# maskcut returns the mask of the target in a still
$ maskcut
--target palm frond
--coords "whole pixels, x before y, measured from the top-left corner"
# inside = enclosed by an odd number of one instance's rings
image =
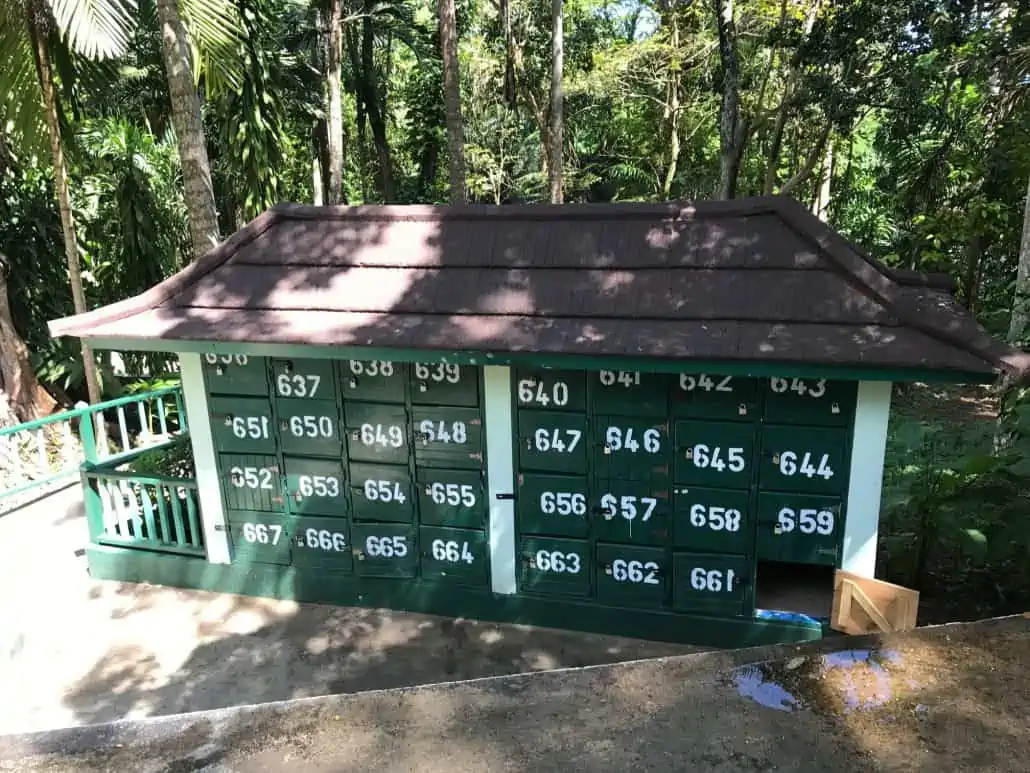
[[[136,0],[48,0],[62,36],[73,50],[91,59],[104,59],[117,57],[125,53],[136,26],[138,6]]]
[[[16,0],[7,0],[0,5],[0,128],[10,139],[12,147],[16,152],[38,153],[45,150],[46,131],[42,104],[42,93],[39,81],[32,41],[28,31],[24,6]]]
[[[198,80],[203,73],[208,94],[212,96],[231,90],[237,90],[242,83],[244,64],[238,48],[242,38],[243,25],[236,7],[231,0],[180,0],[181,13],[189,33],[194,61],[194,73]]]

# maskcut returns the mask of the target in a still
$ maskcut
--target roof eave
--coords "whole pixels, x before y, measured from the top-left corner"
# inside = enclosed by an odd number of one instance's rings
[[[48,328],[50,335],[55,338],[67,336],[82,338],[90,338],[90,332],[102,325],[126,319],[159,306],[230,259],[240,247],[257,238],[285,216],[287,208],[277,204],[249,222],[225,240],[169,277],[140,294],[90,311],[49,321]]]
[[[821,377],[877,381],[959,383],[994,383],[1002,373],[984,363],[984,370],[952,369],[847,363],[831,365],[790,360],[717,360],[701,358],[635,357],[622,354],[576,354],[545,352],[464,349],[376,347],[288,343],[268,341],[238,341],[230,342],[190,339],[87,336],[83,339],[99,350],[189,353],[245,353],[253,356],[325,359],[389,359],[399,362],[414,362],[435,358],[454,364],[558,367],[592,369],[639,369],[645,360],[652,371],[667,373],[717,372],[728,375],[773,376],[806,378]]]

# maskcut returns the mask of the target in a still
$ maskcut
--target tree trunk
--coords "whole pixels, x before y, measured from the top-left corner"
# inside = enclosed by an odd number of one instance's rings
[[[1024,219],[1017,268],[1017,272],[1008,340],[1012,343],[1019,343],[1024,339],[1030,319],[1030,183],[1028,183],[1024,212]]]
[[[523,96],[526,104],[537,126],[540,140],[541,164],[543,174],[549,181],[550,177],[549,169],[550,165],[550,143],[549,139],[550,133],[548,118],[543,108],[528,85],[522,85]]]
[[[680,44],[679,20],[676,15],[677,4],[671,1],[668,5],[666,23],[669,29],[669,39],[670,51],[666,89],[666,103],[664,113],[668,130],[669,154],[662,189],[663,198],[667,200],[671,197],[671,192],[676,173],[680,151],[680,83],[681,69],[679,48]]]
[[[970,234],[964,249],[964,268],[961,288],[965,307],[974,316],[978,310],[977,300],[979,284],[981,257],[983,253],[982,246],[982,236],[978,229]]]
[[[374,8],[374,0],[366,0],[364,10],[366,15],[363,21],[360,60],[354,46],[350,50],[358,99],[363,103],[364,112],[371,130],[373,144],[375,148],[379,167],[382,197],[387,203],[394,202],[395,194],[391,155],[384,115],[381,109],[374,59],[374,29],[372,15]]]
[[[157,0],[157,10],[162,29],[162,49],[169,90],[173,125],[176,133],[184,183],[184,197],[187,208],[194,258],[198,258],[217,245],[220,239],[218,221],[209,160],[203,130],[200,101],[194,83],[190,46],[187,32],[180,17],[177,0]]]
[[[563,145],[564,141],[563,100],[563,0],[552,0],[552,66],[549,103],[548,159],[548,175],[550,191],[550,202],[559,204],[563,202]]]
[[[799,171],[780,188],[779,195],[785,195],[791,193],[811,175],[822,156],[829,139],[833,124],[827,122],[818,138],[815,145]],[[793,143],[796,149],[798,143]]]
[[[763,195],[772,195],[777,181],[779,162],[784,132],[788,115],[793,86],[792,81],[788,79],[779,105],[767,155],[763,191]]]
[[[784,130],[793,99],[795,87],[800,77],[800,71],[795,60],[792,60],[788,67],[784,89],[778,109],[766,162],[766,168],[763,189],[764,196],[773,194],[776,183]],[[811,34],[823,0],[814,0],[808,9],[803,27],[803,35],[806,40]]]
[[[368,151],[368,125],[361,81],[361,60],[358,48],[358,33],[352,26],[348,29],[345,36],[345,42],[354,80],[356,116],[357,158],[358,174],[360,181],[362,202],[366,203],[370,200],[369,177],[371,173]]]
[[[341,90],[342,74],[342,0],[329,0],[328,35],[328,52],[326,74],[327,104],[328,174],[329,182],[327,194],[327,204],[346,203],[346,197],[343,190],[343,169],[344,163],[342,94]]]
[[[312,152],[312,203],[316,206],[321,206],[325,203],[322,176],[322,169],[319,156],[317,152]]]
[[[509,0],[499,0],[499,14],[501,18],[502,34],[505,52],[504,57],[504,73],[503,80],[504,100],[508,110],[513,111],[517,109],[517,89],[514,60],[511,23],[510,5]]]
[[[715,195],[718,200],[734,198],[741,151],[742,135],[740,131],[739,60],[734,17],[733,0],[715,0],[715,8],[718,31],[720,60],[722,73],[722,95],[719,126],[720,132],[720,173]]]
[[[63,152],[63,144],[60,128],[54,76],[43,31],[38,23],[36,14],[50,13],[48,9],[36,8],[31,3],[28,8],[28,22],[35,45],[49,138],[61,226],[74,308],[76,314],[86,313],[86,304],[81,275],[81,269]],[[91,348],[85,342],[81,343],[85,382],[90,403],[95,405],[101,401],[101,397],[96,365]]]
[[[826,222],[828,218],[828,213],[832,188],[834,149],[833,141],[831,137],[826,144],[825,153],[820,170],[820,179],[813,203],[812,212],[821,220]]]
[[[461,103],[455,0],[438,0],[438,8],[441,50],[443,62],[445,113],[449,163],[450,197],[451,204],[462,204],[466,203],[464,144],[464,132]]]
[[[15,327],[10,309],[6,279],[10,261],[0,252],[0,387],[19,422],[25,422],[48,415],[56,408],[56,402],[39,383],[31,366],[28,349]]]

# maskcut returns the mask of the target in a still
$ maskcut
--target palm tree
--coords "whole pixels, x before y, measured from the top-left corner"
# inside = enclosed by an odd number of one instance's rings
[[[162,49],[170,96],[172,119],[178,143],[193,252],[194,257],[199,257],[216,245],[220,239],[211,172],[202,122],[200,99],[196,89],[189,37],[180,14],[177,0],[156,0],[159,20],[162,28]]]
[[[88,59],[107,60],[123,54],[138,23],[139,8],[135,0],[0,0],[0,119],[11,126],[9,140],[17,151],[40,151],[40,137],[48,141],[75,313],[86,312],[74,218],[70,204],[58,92],[59,84],[68,89],[72,84],[60,84],[52,63],[54,51],[68,50]],[[213,201],[204,201],[205,190],[211,191],[210,176],[202,130],[197,134],[200,123],[200,105],[195,90],[193,56],[182,17],[192,26],[199,59],[196,65],[205,72],[209,92],[238,84],[238,60],[234,51],[238,36],[235,12],[228,0],[182,0],[182,16],[176,0],[156,0],[164,29],[166,66],[172,98],[173,122],[177,130],[195,255],[204,252],[217,240],[217,220],[212,221]],[[92,350],[82,343],[84,374],[90,403],[100,402],[100,391]]]
[[[107,0],[91,3],[72,0],[0,0],[0,117],[11,124],[10,140],[15,149],[37,151],[40,138],[47,137],[75,313],[84,313],[86,309],[74,220],[70,204],[58,99],[58,81],[51,61],[54,50],[63,45],[87,58],[106,59],[123,53],[128,43],[136,10],[134,0]],[[90,403],[100,402],[100,391],[95,362],[90,348],[83,342],[82,349],[85,380]]]
[[[171,103],[172,122],[177,136],[194,257],[199,257],[217,244],[220,239],[217,213],[197,84],[202,74],[208,94],[213,96],[227,89],[239,89],[242,78],[242,60],[239,54],[242,24],[239,13],[232,0],[155,0],[162,34],[162,50]],[[94,2],[110,2],[119,0],[94,0]]]

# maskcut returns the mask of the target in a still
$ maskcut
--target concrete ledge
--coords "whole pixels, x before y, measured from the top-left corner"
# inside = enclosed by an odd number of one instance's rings
[[[808,643],[714,652],[608,665],[282,702],[28,734],[0,736],[0,770],[9,771],[280,771],[523,770],[789,770],[806,771],[964,770],[961,757],[935,767],[894,767],[882,736],[885,728],[900,732],[896,752],[919,756],[921,739],[906,735],[910,722],[922,722],[919,733],[938,726],[955,739],[934,737],[927,754],[956,754],[950,745],[971,742],[973,720],[982,748],[1006,759],[980,761],[971,770],[1023,770],[1030,751],[1030,692],[1023,671],[1030,663],[1030,617],[1015,616],[924,628],[906,634],[832,638]],[[826,686],[811,678],[810,666],[850,652],[855,663],[867,662],[853,653],[895,653],[898,691],[864,710],[848,711],[848,699],[837,700],[833,673],[825,674]],[[796,705],[784,707],[748,691],[744,677],[765,673],[767,683],[798,699]],[[859,731],[870,717],[877,717],[877,752]],[[733,761],[741,754],[751,760],[752,768]],[[983,716],[964,711],[966,706],[979,706]],[[1005,734],[1014,721],[1022,733]]]

